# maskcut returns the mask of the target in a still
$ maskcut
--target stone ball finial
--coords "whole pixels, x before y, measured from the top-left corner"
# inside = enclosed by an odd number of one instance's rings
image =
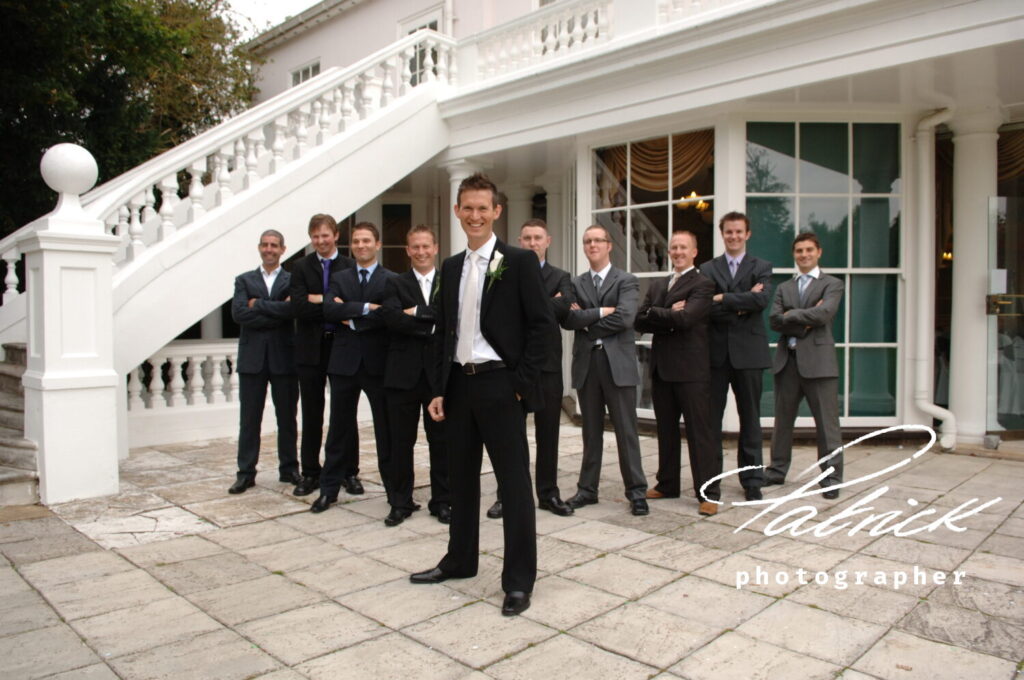
[[[59,143],[46,150],[40,164],[41,175],[48,186],[59,194],[70,194],[76,196],[83,194],[94,186],[98,177],[98,167],[95,159],[89,151],[81,146],[71,143]]]

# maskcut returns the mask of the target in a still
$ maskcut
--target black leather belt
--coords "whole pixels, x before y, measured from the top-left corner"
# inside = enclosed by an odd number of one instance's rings
[[[603,342],[602,344],[596,344],[592,347],[592,351],[603,350],[604,348]]]
[[[332,331],[324,330],[322,333],[322,338],[333,338],[336,332]]]
[[[460,366],[463,373],[467,375],[475,375],[498,369],[505,368],[506,366],[503,361],[492,360],[487,362],[461,364]]]

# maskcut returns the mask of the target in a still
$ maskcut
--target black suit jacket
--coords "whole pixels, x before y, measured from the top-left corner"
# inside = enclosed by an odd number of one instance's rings
[[[414,272],[410,271],[387,279],[383,306],[378,311],[390,332],[389,344],[385,371],[384,388],[411,389],[415,387],[424,371],[434,393],[434,369],[439,349],[438,337],[434,331],[437,319],[429,300],[425,300]],[[437,289],[439,271],[435,270],[432,291]],[[405,314],[404,309],[416,306],[415,316]]]
[[[563,322],[568,314],[570,306],[575,300],[575,294],[569,273],[546,263],[541,269],[543,287],[555,318],[558,323]],[[562,340],[560,328],[556,325],[548,338],[546,359],[541,367],[541,371],[562,373]],[[556,297],[559,292],[561,296]]]
[[[232,318],[240,327],[237,369],[239,373],[260,373],[266,368],[274,375],[295,373],[293,320],[291,304],[284,299],[289,295],[290,274],[283,269],[278,275],[269,294],[260,269],[241,274],[236,277],[231,308]],[[257,299],[252,308],[248,307],[248,300]]]
[[[500,279],[490,276],[485,279],[481,304],[481,333],[513,374],[514,387],[529,411],[535,411],[543,405],[539,377],[555,322],[551,307],[546,300],[536,254],[531,251],[516,248],[497,240],[488,269],[501,268],[502,272]],[[436,396],[443,396],[456,351],[459,307],[459,289],[466,252],[461,252],[446,259],[442,265],[440,290],[435,299],[439,335],[442,339],[442,348],[437,363],[435,388]]]
[[[724,254],[700,266],[700,271],[715,283],[715,294],[723,293],[722,302],[713,302],[711,309],[711,366],[718,367],[728,365],[737,369],[763,369],[771,366],[768,345],[762,313],[771,302],[771,263],[746,253],[733,278]],[[758,282],[764,286],[762,292],[750,291]]]
[[[327,372],[336,375],[354,376],[362,364],[370,375],[383,376],[388,344],[388,331],[378,310],[374,310],[363,316],[364,303],[383,304],[387,280],[394,277],[394,273],[378,265],[370,276],[364,292],[360,284],[357,269],[351,268],[342,270],[332,275],[329,291],[324,300],[324,316],[327,321],[338,324]],[[342,299],[343,303],[334,303],[335,297]],[[346,326],[343,321],[351,321]]]
[[[637,315],[635,329],[642,333],[653,333],[651,360],[652,376],[655,372],[663,380],[673,382],[691,382],[710,381],[710,362],[708,342],[709,318],[714,287],[713,282],[693,268],[681,277],[668,289],[669,276],[657,279],[651,285]],[[686,301],[685,309],[672,311],[672,304],[682,300]]]
[[[323,294],[322,269],[317,253],[313,252],[297,261],[292,270],[290,290],[291,303],[296,322],[295,345],[295,360],[298,365],[318,365],[320,360],[321,335],[324,329],[323,305],[308,303],[308,294]],[[339,253],[332,264],[331,275],[355,265],[354,260]]]

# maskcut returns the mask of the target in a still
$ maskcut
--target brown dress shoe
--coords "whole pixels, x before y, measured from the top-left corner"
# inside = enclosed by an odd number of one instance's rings
[[[666,494],[655,489],[648,489],[646,493],[646,499],[655,499],[678,498],[680,495],[672,495]]]
[[[712,516],[718,513],[718,504],[713,502],[708,501],[700,502],[699,509],[699,514],[706,516]]]

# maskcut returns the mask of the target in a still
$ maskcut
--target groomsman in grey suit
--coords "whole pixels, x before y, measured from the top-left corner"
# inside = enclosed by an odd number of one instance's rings
[[[633,515],[647,515],[649,511],[646,499],[647,483],[642,467],[637,429],[636,388],[640,381],[636,356],[634,322],[639,306],[639,283],[636,277],[612,266],[610,260],[612,242],[606,229],[600,225],[591,225],[583,234],[584,251],[591,268],[572,281],[577,302],[572,304],[563,324],[566,329],[575,331],[571,372],[572,385],[579,393],[584,443],[583,460],[576,494],[566,501],[574,509],[597,503],[603,445],[604,415],[606,405],[615,431],[621,473]]]
[[[719,225],[726,252],[701,266],[699,270],[716,284],[711,311],[711,386],[713,434],[718,460],[723,459],[722,423],[730,384],[735,397],[740,424],[737,452],[737,468],[758,467],[738,474],[747,500],[761,500],[764,481],[762,455],[762,432],[760,422],[760,406],[763,372],[771,363],[765,329],[761,314],[771,301],[771,282],[772,264],[746,252],[746,244],[751,235],[749,220],[743,213],[731,212],[721,218]]]
[[[771,448],[771,464],[765,471],[766,485],[782,484],[790,467],[793,427],[801,398],[806,398],[816,424],[819,461],[842,446],[838,401],[838,371],[832,325],[844,292],[844,283],[839,279],[822,273],[818,265],[823,250],[815,234],[806,232],[798,235],[793,244],[793,254],[798,270],[797,276],[779,286],[774,297],[770,319],[772,328],[781,333],[773,363],[775,378],[775,424]],[[843,457],[841,452],[827,462],[820,464],[823,471],[831,465],[835,470],[821,482],[823,488],[842,482]],[[825,499],[838,499],[839,489],[823,491]]]
[[[261,267],[237,276],[231,308],[232,317],[240,326],[239,348],[236,368],[240,384],[240,427],[238,447],[238,470],[235,483],[229,488],[229,493],[238,494],[253,486],[260,449],[260,434],[268,382],[276,413],[279,481],[294,484],[301,482],[297,456],[297,431],[296,420],[298,388],[294,357],[294,323],[289,300],[290,274],[280,266],[281,257],[285,251],[284,236],[276,230],[266,230],[260,237],[258,248],[262,262]]]

